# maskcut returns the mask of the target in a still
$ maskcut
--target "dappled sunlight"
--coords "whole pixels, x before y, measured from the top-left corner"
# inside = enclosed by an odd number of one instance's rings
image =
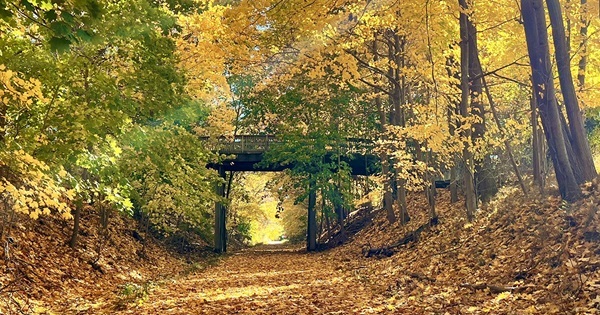
[[[262,285],[250,285],[242,287],[217,288],[214,290],[205,291],[198,293],[197,298],[203,299],[206,301],[219,301],[229,299],[244,298],[248,297],[257,298],[261,298],[270,295],[278,295],[295,290],[299,292],[293,292],[290,294],[298,296],[304,291],[317,289],[321,287],[327,287],[343,281],[340,277],[335,277],[324,280],[314,280],[310,282],[300,284],[278,285],[268,285],[269,281],[262,282]]]
[[[266,296],[266,295],[279,293],[299,288],[300,286],[296,284],[280,286],[263,286],[255,285],[235,288],[217,289],[213,291],[204,292],[198,293],[197,298],[203,299],[207,301],[218,301],[228,299],[232,299],[248,297],[252,297],[254,298]]]
[[[263,314],[314,314],[335,311],[341,309],[363,311],[367,313],[376,313],[381,310],[382,300],[372,295],[370,289],[355,276],[339,270],[336,260],[326,253],[310,254],[301,254],[286,252],[278,254],[259,254],[252,252],[243,252],[224,259],[221,263],[202,272],[171,282],[167,285],[156,288],[135,312],[142,314],[186,314],[184,310],[177,308],[178,305],[186,305],[185,309],[201,314],[224,314],[229,313],[250,314],[254,313]]]
[[[238,284],[241,286],[244,285],[244,281],[249,280],[253,282],[258,280],[266,282],[273,280],[286,281],[284,280],[307,272],[307,270],[295,270],[289,271],[285,270],[283,271],[279,270],[279,271],[254,272],[250,273],[242,273],[238,271],[232,271],[229,273],[215,277],[207,274],[203,277],[198,277],[189,281],[201,286],[207,283],[225,283],[223,282]]]

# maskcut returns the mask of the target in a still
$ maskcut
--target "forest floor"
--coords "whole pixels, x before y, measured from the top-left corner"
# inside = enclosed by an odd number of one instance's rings
[[[255,249],[238,252],[223,259],[219,264],[209,268],[202,272],[176,281],[172,281],[152,291],[148,297],[148,302],[129,309],[124,313],[135,314],[327,314],[378,314],[385,309],[385,300],[372,293],[371,288],[352,273],[345,272],[342,264],[327,253],[319,253],[309,254],[297,245],[265,245]]]
[[[440,224],[423,230],[416,241],[395,248],[393,256],[365,257],[364,250],[392,245],[428,221],[426,200],[422,194],[410,195],[408,207],[413,219],[406,225],[387,223],[384,212],[378,211],[370,223],[342,246],[324,252],[306,253],[300,245],[276,245],[256,247],[217,257],[204,258],[196,262],[187,261],[153,243],[147,243],[147,253],[142,259],[139,254],[140,243],[127,228],[132,222],[113,221],[111,237],[98,262],[93,237],[82,237],[82,246],[76,251],[66,250],[67,225],[33,222],[35,233],[24,227],[14,234],[17,240],[0,281],[0,314],[600,314],[600,218],[597,210],[600,200],[599,186],[595,183],[585,187],[586,199],[574,204],[565,204],[556,197],[523,196],[518,189],[503,189],[494,201],[481,209],[475,222],[466,223],[461,202],[450,204],[447,191],[441,190],[436,202]],[[84,234],[93,235],[93,229],[87,229]]]

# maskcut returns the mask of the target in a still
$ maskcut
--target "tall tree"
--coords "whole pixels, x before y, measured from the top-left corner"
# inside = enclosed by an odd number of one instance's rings
[[[597,175],[586,133],[584,127],[584,123],[578,102],[571,70],[570,56],[565,34],[565,30],[560,2],[557,0],[546,0],[552,28],[553,41],[555,50],[555,57],[557,65],[561,90],[569,123],[569,139],[573,148],[574,154],[572,164],[578,184],[594,179]]]
[[[460,10],[460,45],[461,56],[460,61],[461,72],[460,76],[461,88],[461,94],[460,113],[463,119],[463,123],[469,124],[468,119],[470,115],[469,106],[470,91],[469,82],[469,61],[470,57],[469,48],[469,18],[467,14],[469,7],[466,0],[459,0]],[[469,126],[466,128],[463,126],[461,135],[465,144],[463,150],[462,158],[463,168],[463,178],[467,217],[469,221],[473,220],[475,211],[477,206],[477,199],[474,185],[473,166],[473,155],[471,151],[471,127]]]
[[[581,55],[580,60],[578,64],[578,72],[577,77],[579,90],[583,90],[585,86],[586,71],[588,60],[588,28],[590,23],[588,15],[589,13],[588,4],[587,0],[581,0],[580,5],[581,3],[580,22],[581,23],[580,30],[580,34],[582,38],[581,47]]]
[[[521,7],[532,74],[533,88],[549,148],[561,194],[565,200],[572,201],[581,198],[581,190],[575,177],[573,156],[568,154],[569,139],[564,131],[556,98],[549,49],[548,35],[546,27],[545,11],[542,0],[521,0]]]
[[[476,187],[476,191],[479,198],[484,202],[488,201],[497,191],[496,179],[491,164],[491,158],[483,144],[486,136],[486,118],[483,100],[483,72],[478,62],[479,58],[479,52],[477,34],[477,29],[472,20],[472,14],[468,14],[466,19],[468,34],[468,50],[470,101],[470,108],[474,117],[477,117],[477,121],[473,125],[472,140],[474,146],[481,146],[480,155],[475,160],[475,169],[474,176]]]

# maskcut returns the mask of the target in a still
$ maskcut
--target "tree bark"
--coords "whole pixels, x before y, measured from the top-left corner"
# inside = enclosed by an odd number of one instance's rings
[[[450,187],[451,203],[454,203],[458,201],[458,172],[457,170],[458,166],[458,162],[456,156],[452,156],[453,161],[450,170]],[[449,134],[453,139],[456,135],[456,129],[457,123],[454,117],[458,114],[458,110],[460,106],[460,100],[456,100],[456,104],[449,104],[447,110],[447,117],[449,129]],[[449,77],[454,78],[460,80],[460,73],[455,70],[456,62],[453,57],[448,57],[446,61],[446,67]],[[457,85],[457,88],[460,88],[460,85]]]
[[[390,174],[390,169],[388,156],[384,149],[380,154],[380,161],[382,165],[382,175],[384,179],[384,198],[383,203],[389,223],[391,224],[396,222],[396,218],[393,207],[393,201],[390,182],[391,181]],[[379,113],[380,122],[381,126],[382,138],[384,141],[387,137],[386,133],[387,129],[387,119],[385,111],[380,97],[378,95],[375,99],[376,106]],[[375,62],[379,59],[378,55],[377,46],[377,41],[374,39],[372,48]],[[379,91],[375,90],[376,94]]]
[[[461,94],[460,113],[463,118],[468,118],[470,114],[469,109],[469,99],[470,95],[469,82],[469,45],[468,22],[468,16],[464,13],[468,8],[466,0],[458,0],[461,9],[460,18],[460,36],[461,40],[460,44],[461,52]],[[463,177],[466,207],[467,218],[470,222],[474,219],[474,215],[477,205],[477,200],[474,184],[473,171],[472,173],[473,163],[473,157],[471,151],[471,128],[465,128],[461,135],[465,145],[463,151]]]
[[[505,133],[498,114],[488,85],[484,76],[481,76],[482,83],[489,103],[493,118],[501,135],[504,139],[505,148],[512,166],[521,188],[524,195],[527,197],[528,193],[528,190],[525,184],[515,159],[513,153],[512,147],[510,141],[505,137]],[[479,73],[483,73],[482,65],[478,55],[475,55],[476,61],[476,65],[479,69]]]
[[[308,212],[307,238],[307,251],[315,251],[317,248],[317,231],[316,208],[315,210],[316,202],[316,191],[315,184],[311,177],[309,181]]]
[[[468,50],[469,58],[469,76],[471,100],[470,104],[472,115],[477,116],[480,120],[473,125],[472,141],[475,145],[478,140],[483,140],[486,134],[486,121],[484,105],[482,101],[483,93],[483,78],[481,66],[478,62],[479,58],[479,54],[477,40],[477,29],[468,15],[467,18],[468,40],[469,46]],[[483,202],[487,202],[498,190],[491,165],[491,161],[489,154],[485,153],[481,160],[475,162],[475,175],[476,191],[479,197]]]
[[[521,0],[521,7],[527,44],[532,72],[533,89],[541,116],[544,130],[549,147],[561,195],[566,201],[573,201],[581,198],[581,190],[575,178],[565,144],[566,138],[563,133],[555,94],[549,52],[548,37],[542,0]]]
[[[73,216],[74,220],[74,224],[70,240],[69,241],[69,247],[73,249],[77,246],[78,237],[80,229],[80,224],[81,214],[83,206],[83,200],[79,199],[75,201],[75,211]]]
[[[69,246],[74,249],[76,246],[78,241],[78,237],[80,229],[81,213],[83,208],[84,202],[83,198],[79,198],[75,200],[75,211],[73,215],[74,220],[74,224],[70,240],[69,241]],[[82,169],[81,178],[85,181],[89,181],[90,175],[87,169]]]
[[[588,36],[588,29],[589,23],[587,13],[588,15],[588,8],[587,0],[581,0],[581,16],[580,21],[581,23],[580,34],[582,38],[581,49],[581,56],[580,60],[578,64],[578,76],[577,74],[578,82],[578,87],[580,91],[584,89],[585,85],[586,70],[587,64],[587,60]]]
[[[406,83],[401,69],[405,66],[404,59],[404,42],[395,31],[391,36],[393,40],[391,43],[394,50],[390,50],[389,58],[395,65],[392,72],[396,82],[393,87],[393,101],[395,118],[394,119],[396,125],[404,127],[405,125],[404,109],[402,108],[402,104],[404,104],[405,90]],[[410,219],[407,209],[406,196],[406,180],[400,178],[396,169],[395,169],[397,200],[397,204],[400,212],[401,222],[403,224],[407,223]]]
[[[545,151],[543,147],[543,135],[540,135],[540,131],[538,127],[538,123],[537,106],[536,99],[533,94],[530,101],[531,111],[532,139],[533,150],[533,154],[532,158],[533,162],[533,176],[534,182],[538,185],[541,195],[544,195],[545,179]]]
[[[597,175],[584,126],[583,118],[579,107],[570,66],[570,56],[568,48],[566,44],[564,23],[560,4],[558,0],[546,0],[552,28],[552,32],[560,85],[565,105],[569,126],[571,144],[575,153],[571,162],[578,165],[574,168],[575,174],[574,174],[578,184],[594,179]]]
[[[437,220],[438,216],[436,210],[436,197],[437,193],[435,183],[435,178],[431,172],[427,171],[425,175],[425,180],[427,184],[426,189],[426,196],[428,201],[429,211],[430,222],[433,222],[433,220]],[[432,152],[428,151],[425,155],[426,155],[426,163],[428,166],[432,159]]]

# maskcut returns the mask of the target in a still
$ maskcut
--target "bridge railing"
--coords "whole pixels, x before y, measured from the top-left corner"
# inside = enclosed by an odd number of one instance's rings
[[[266,151],[271,148],[273,143],[277,143],[281,142],[274,136],[270,135],[259,136],[253,135],[238,135],[231,141],[224,143],[223,151],[233,154],[244,154],[261,153]]]
[[[275,144],[283,142],[274,135],[238,135],[233,138],[221,137],[217,139],[219,144],[219,152],[226,154],[258,154],[263,153],[271,148]],[[327,149],[332,151],[340,150],[344,153],[357,154],[363,154],[373,152],[374,144],[371,140],[355,138],[347,138],[346,141],[337,145],[331,145],[327,146]],[[208,140],[208,137],[203,137],[200,139]]]

